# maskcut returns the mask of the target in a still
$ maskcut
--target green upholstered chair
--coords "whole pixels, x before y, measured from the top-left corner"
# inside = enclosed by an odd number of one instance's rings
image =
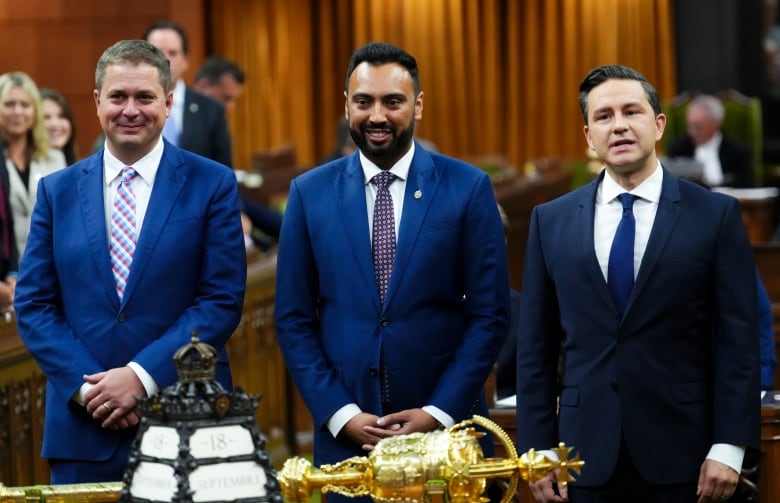
[[[761,103],[758,98],[745,96],[734,90],[726,90],[715,94],[724,104],[724,119],[722,127],[724,135],[744,143],[751,148],[753,156],[753,182],[755,186],[762,186],[764,179],[764,174],[762,158],[763,150],[763,128]],[[662,110],[667,117],[667,123],[666,130],[660,144],[660,152],[665,153],[667,144],[675,138],[686,134],[686,123],[685,119],[687,107],[690,101],[697,93],[685,92],[668,102],[662,103]]]

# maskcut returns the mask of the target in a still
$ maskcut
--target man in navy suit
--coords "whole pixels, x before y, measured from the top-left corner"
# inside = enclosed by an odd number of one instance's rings
[[[506,252],[502,227],[489,178],[482,170],[454,159],[426,151],[413,140],[415,122],[422,118],[423,100],[415,58],[393,45],[375,42],[356,49],[347,71],[345,110],[358,151],[304,173],[292,182],[280,239],[277,272],[276,323],[278,340],[288,367],[314,419],[314,458],[317,465],[366,454],[379,440],[388,436],[430,431],[487,412],[484,386],[508,329],[509,293]],[[383,298],[372,257],[372,240],[381,229],[371,230],[379,189],[371,179],[389,172],[392,180],[388,187],[392,202],[392,231],[397,238],[389,281]],[[489,456],[493,449],[487,440],[482,446]]]
[[[153,23],[146,29],[143,38],[153,44],[167,56],[171,65],[171,75],[174,88],[174,99],[171,115],[163,132],[165,138],[180,147],[212,159],[229,167],[233,168],[231,140],[227,125],[224,108],[217,100],[217,96],[209,96],[200,93],[185,85],[183,76],[189,66],[188,57],[188,41],[186,33],[182,26],[175,22],[163,20]],[[241,196],[240,201],[242,210],[254,226],[275,239],[278,238],[282,217],[280,213]],[[229,69],[228,73],[243,82],[243,75],[240,69],[230,62],[226,62]],[[208,64],[204,72],[207,76],[209,71],[218,71],[226,66]],[[232,105],[238,95],[234,89]]]
[[[734,492],[746,448],[759,448],[760,402],[756,276],[750,248],[737,200],[670,175],[657,161],[655,149],[666,123],[656,91],[646,78],[632,69],[616,65],[596,68],[581,82],[579,99],[585,121],[584,132],[587,142],[606,166],[595,182],[533,209],[524,268],[517,369],[517,426],[519,450],[548,448],[560,441],[576,447],[586,462],[578,481],[568,486],[557,485],[555,473],[530,486],[538,501],[607,502],[703,502],[724,500]],[[618,253],[610,250],[621,219],[634,223],[633,244],[627,248],[628,287],[613,295]],[[623,210],[623,192],[634,196],[633,210]]]
[[[160,137],[172,100],[169,64],[164,54],[146,41],[120,41],[104,52],[97,65],[94,97],[101,126],[106,136],[105,149],[40,181],[27,247],[18,276],[15,301],[19,333],[47,377],[46,408],[42,456],[49,459],[53,484],[121,480],[139,419],[135,397],[150,396],[178,379],[172,356],[197,330],[200,339],[220,351],[216,379],[227,388],[232,386],[225,345],[240,320],[246,281],[246,264],[235,175],[224,166],[171,145]],[[132,191],[135,244],[125,282],[115,279],[113,269],[119,269],[110,252],[113,205],[128,189],[119,189],[120,183]],[[136,175],[128,181],[120,175],[131,167]]]

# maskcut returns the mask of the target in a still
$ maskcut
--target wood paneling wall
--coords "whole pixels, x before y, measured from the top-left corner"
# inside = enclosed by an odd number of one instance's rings
[[[128,2],[97,0],[0,0],[0,72],[21,71],[28,73],[40,87],[52,87],[62,92],[71,104],[75,115],[80,155],[86,155],[100,133],[93,97],[95,65],[103,50],[118,40],[140,38],[148,24],[159,19],[173,20],[185,26],[190,40],[190,69],[187,76],[193,75],[205,52],[205,9],[203,0],[135,0]]]

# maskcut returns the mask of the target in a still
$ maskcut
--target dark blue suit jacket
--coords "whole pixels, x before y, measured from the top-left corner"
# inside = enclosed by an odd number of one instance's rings
[[[622,434],[635,464],[645,480],[656,485],[697,481],[700,465],[713,442],[758,447],[760,422],[757,305],[754,263],[737,200],[674,177],[664,170],[662,191],[656,217],[625,315],[621,318],[610,294],[594,251],[594,208],[597,188],[604,174],[590,184],[533,210],[525,259],[518,353],[517,428],[519,450],[547,449],[562,441],[577,448],[586,462],[577,484],[598,485],[605,483],[615,467]],[[561,384],[557,379],[559,350],[563,352]]]
[[[125,294],[121,303],[116,294],[110,261],[104,202],[103,150],[40,181],[28,242],[18,277],[15,304],[20,335],[47,377],[45,426],[42,457],[102,461],[111,456],[123,436],[121,431],[100,428],[100,424],[73,406],[71,398],[83,383],[82,375],[120,367],[133,360],[149,372],[161,389],[179,380],[172,359],[174,352],[189,341],[195,328],[201,340],[222,351],[216,375],[223,386],[230,387],[230,372],[224,347],[240,320],[246,281],[246,265],[235,175],[222,165],[172,146],[166,142],[132,263]]]
[[[190,88],[186,88],[182,122],[182,129],[179,140],[179,147],[216,161],[232,168],[232,146],[224,109],[219,102]]]
[[[384,306],[380,302],[372,261],[364,178],[358,153],[323,165],[303,174],[292,182],[280,238],[277,272],[276,323],[278,340],[288,367],[314,419],[315,464],[330,463],[366,453],[347,439],[334,439],[325,426],[329,418],[344,405],[354,402],[365,412],[382,416],[379,369],[381,345],[388,368],[393,412],[432,404],[459,421],[487,412],[483,387],[507,332],[509,309],[509,289],[504,235],[490,181],[483,171],[451,158],[428,152],[417,145],[406,186],[395,261]],[[488,455],[493,451],[488,442],[482,445]]]

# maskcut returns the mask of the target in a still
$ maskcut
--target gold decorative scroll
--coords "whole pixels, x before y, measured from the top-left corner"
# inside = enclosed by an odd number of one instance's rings
[[[534,483],[553,470],[560,469],[557,482],[564,485],[574,480],[572,472],[578,474],[584,463],[577,455],[570,457],[572,449],[562,443],[551,449],[559,460],[553,460],[533,450],[518,456],[512,440],[496,423],[480,415],[447,429],[387,438],[380,441],[367,457],[353,457],[335,464],[323,465],[317,470],[307,459],[296,457],[287,460],[278,476],[283,495],[289,503],[306,502],[311,496],[312,490],[319,489],[324,493],[330,492],[351,497],[369,496],[378,503],[442,501],[446,499],[452,503],[470,503],[488,500],[483,495],[488,479],[506,478],[510,481],[501,503],[509,503],[516,490],[519,479]],[[508,458],[484,458],[478,439],[484,435],[476,430],[473,425],[480,425],[498,437],[508,453]]]

